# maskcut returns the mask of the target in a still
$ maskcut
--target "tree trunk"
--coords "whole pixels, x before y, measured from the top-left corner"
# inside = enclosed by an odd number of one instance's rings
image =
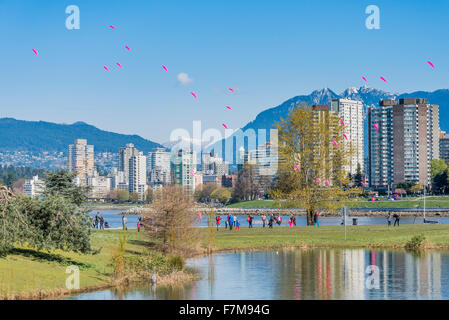
[[[307,216],[307,224],[308,226],[312,226],[314,224],[313,217],[314,219],[315,210],[313,209],[308,209],[306,210]]]

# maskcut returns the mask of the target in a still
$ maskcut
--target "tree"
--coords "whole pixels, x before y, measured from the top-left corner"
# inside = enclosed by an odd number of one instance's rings
[[[12,186],[12,190],[15,195],[19,195],[24,194],[24,189],[25,179],[21,178],[14,182]]]
[[[237,180],[235,186],[233,190],[232,197],[234,201],[252,200],[256,198],[258,193],[257,190],[257,186],[255,182],[256,178],[255,169],[255,165],[249,164],[250,163],[245,163],[242,168],[238,173]]]
[[[411,191],[414,195],[415,194],[422,192],[423,188],[423,185],[419,184],[417,184],[413,185],[410,189],[410,193]]]
[[[166,252],[184,252],[195,249],[199,243],[198,231],[193,224],[196,220],[197,216],[194,210],[194,205],[191,195],[186,192],[182,186],[165,186],[154,191],[154,196],[153,203],[149,206],[152,210],[144,214],[144,220],[145,230],[152,242],[156,240],[161,242],[162,250]]]
[[[203,185],[201,190],[199,190],[195,191],[195,196],[194,194],[195,200],[200,201],[207,203],[209,203],[211,199],[211,195],[215,189],[216,190],[218,187],[219,186],[215,183],[207,183]]]
[[[138,202],[140,197],[139,194],[140,193],[134,192],[133,192],[129,194],[129,200],[134,203],[137,203]]]
[[[110,190],[107,195],[107,199],[111,201],[116,201],[118,199],[117,190],[113,189],[114,190]]]
[[[224,204],[228,203],[231,197],[231,193],[230,188],[219,187],[221,188],[216,188],[211,194],[210,196],[211,198],[216,200],[223,204]]]
[[[303,104],[292,109],[287,119],[283,119],[276,125],[279,136],[279,157],[283,160],[279,164],[279,179],[276,187],[270,192],[280,205],[296,206],[305,208],[307,215],[307,224],[312,226],[314,213],[320,207],[324,208],[335,209],[342,205],[340,201],[347,199],[349,194],[353,196],[356,189],[350,190],[348,176],[344,169],[349,163],[353,148],[350,142],[346,142],[343,137],[346,128],[341,124],[338,117],[334,112],[316,111],[310,106]],[[299,169],[298,171],[294,166],[295,164]],[[333,145],[333,140],[338,146]],[[321,183],[316,180],[321,179]],[[325,180],[329,182],[328,186]]]
[[[431,175],[433,190],[444,193],[449,186],[448,175],[449,177],[449,167],[446,162],[442,159],[434,159],[432,160],[431,161]]]
[[[86,186],[78,186],[74,183],[75,177],[78,175],[75,173],[71,173],[62,169],[61,171],[53,172],[49,171],[44,181],[45,183],[45,188],[44,197],[58,194],[72,202],[78,206],[80,206],[83,202],[87,200],[90,188]]]
[[[145,203],[149,204],[150,203],[153,201],[153,197],[154,193],[153,192],[153,188],[150,187],[146,190],[145,195]]]
[[[363,177],[361,169],[360,163],[357,163],[357,166],[356,173],[353,178],[354,182],[354,186],[358,187],[362,187],[362,179]]]
[[[408,181],[403,181],[405,182],[401,182],[397,183],[396,188],[403,189],[408,195],[411,191],[411,189],[416,183]]]
[[[119,203],[123,203],[127,201],[129,201],[130,197],[129,191],[125,190],[118,189],[117,192],[117,199]]]

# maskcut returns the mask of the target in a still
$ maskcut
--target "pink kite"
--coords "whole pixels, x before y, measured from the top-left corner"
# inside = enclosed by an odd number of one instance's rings
[[[232,110],[231,107],[227,106],[226,107],[227,109]]]
[[[346,140],[348,140],[347,136],[348,135],[344,134],[343,135]]]
[[[299,171],[300,171],[300,168],[296,165],[294,165],[295,168]]]
[[[377,131],[379,128],[377,124],[373,124],[374,127]]]
[[[433,68],[435,68],[434,64],[430,61],[427,61],[429,65]]]
[[[36,56],[37,54],[38,56],[38,51],[36,49],[32,49],[32,50]]]
[[[195,99],[197,98],[197,96],[195,92],[190,92]]]
[[[337,147],[338,147],[338,143],[334,140],[332,140],[332,143]]]
[[[119,62],[115,63],[121,68],[122,68],[122,66]]]
[[[229,129],[228,128],[224,123],[222,124],[225,129]]]
[[[127,46],[124,47],[129,51],[130,51],[130,48]]]
[[[200,220],[202,220],[202,216],[201,212],[198,212],[198,217],[199,215]]]
[[[341,119],[340,121],[343,126],[345,126],[345,124],[343,120]]]
[[[320,184],[321,183],[321,179],[320,178],[316,178],[316,181]]]
[[[109,68],[106,66],[104,66],[104,69],[108,71],[109,71]]]
[[[324,180],[327,185],[330,186],[330,182],[326,179]]]
[[[234,89],[230,88],[227,88],[232,92],[234,92]]]
[[[164,65],[162,65],[163,69],[166,71],[168,71],[167,67]]]
[[[386,79],[384,77],[380,77],[381,81],[382,80],[386,83],[387,83]]]
[[[362,79],[366,82],[367,82],[367,80],[363,75]]]
[[[192,169],[190,172],[193,177],[195,174],[195,173]]]
[[[109,27],[115,30],[115,27],[111,25]]]

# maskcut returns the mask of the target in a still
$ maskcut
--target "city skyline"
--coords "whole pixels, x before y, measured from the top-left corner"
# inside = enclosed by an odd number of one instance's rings
[[[198,2],[190,5],[127,2],[127,7],[120,1],[95,4],[79,0],[81,26],[79,30],[66,30],[66,4],[42,4],[32,1],[26,5],[8,1],[2,1],[0,26],[11,31],[6,35],[7,49],[0,51],[2,61],[8,61],[4,69],[5,78],[0,82],[5,91],[0,103],[9,107],[1,115],[30,120],[43,120],[64,123],[84,121],[110,131],[138,134],[153,141],[165,142],[171,130],[178,127],[189,128],[193,120],[202,120],[206,126],[219,128],[224,121],[231,128],[241,127],[262,111],[296,95],[327,87],[340,92],[346,88],[363,86],[362,76],[366,76],[368,85],[390,92],[431,91],[445,87],[449,76],[445,59],[449,50],[443,39],[449,28],[436,14],[449,10],[449,4],[443,1],[410,5],[406,1],[376,3],[380,10],[380,30],[370,30],[365,27],[365,8],[370,4],[352,1],[339,4],[328,1],[304,4],[291,1],[274,6],[260,1],[254,15],[252,5],[231,2],[227,5]],[[397,43],[402,50],[381,50],[391,43]],[[408,51],[407,43],[421,43]],[[177,76],[182,73],[188,74],[180,83]],[[190,91],[198,92],[198,100],[191,97]],[[426,64],[429,59],[435,64],[435,70]],[[38,48],[39,56],[33,55],[32,48]],[[111,67],[111,73],[103,69],[104,64]],[[227,91],[228,87],[236,88],[235,94]],[[107,27],[112,23],[117,27],[114,31]],[[112,67],[118,61],[124,68]],[[168,66],[168,73],[162,69],[162,65]],[[311,43],[310,47],[304,49],[304,43]],[[385,77],[388,82],[384,83],[379,76]],[[207,22],[209,29],[201,28]],[[131,52],[123,48],[128,44]],[[132,129],[126,123],[133,123]]]

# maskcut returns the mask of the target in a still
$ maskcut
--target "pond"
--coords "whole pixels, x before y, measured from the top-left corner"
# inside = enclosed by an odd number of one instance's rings
[[[320,299],[396,300],[411,299],[449,299],[449,251],[432,251],[417,255],[405,251],[350,249],[293,249],[289,250],[232,253],[225,253],[188,260],[188,267],[196,269],[202,279],[177,288],[143,285],[121,289],[113,289],[81,294],[68,299],[173,299],[223,299],[227,300],[254,299],[295,299],[299,300]]]

